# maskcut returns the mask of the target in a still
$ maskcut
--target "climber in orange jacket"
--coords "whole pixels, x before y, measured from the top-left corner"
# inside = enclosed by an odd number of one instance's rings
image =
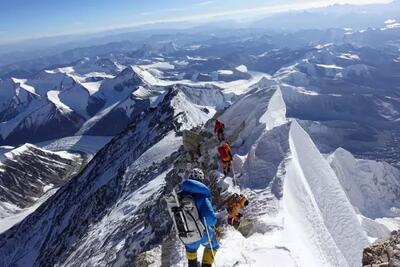
[[[230,172],[231,163],[233,158],[232,155],[231,148],[227,142],[223,142],[218,148],[219,157],[222,163],[223,167],[223,172],[225,176]]]
[[[220,141],[220,142],[224,140],[225,140],[224,131],[224,127],[225,129],[224,123],[218,119],[215,121],[214,132],[216,134],[217,134],[218,141]]]
[[[247,199],[244,195],[235,193],[232,195],[224,202],[226,205],[228,213],[227,223],[230,225],[235,226],[233,227],[238,228],[240,224],[240,220],[243,215],[240,213],[241,209],[242,209],[248,205],[249,203],[248,199]]]

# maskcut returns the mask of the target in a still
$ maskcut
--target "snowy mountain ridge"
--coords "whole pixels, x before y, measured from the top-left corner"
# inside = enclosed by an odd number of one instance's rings
[[[156,108],[148,107],[143,114],[137,114],[134,120],[126,130],[117,136],[97,154],[84,171],[55,194],[53,198],[42,205],[39,212],[35,212],[20,224],[0,236],[0,253],[5,256],[0,259],[0,264],[6,266],[13,264],[21,266],[34,262],[33,266],[131,266],[140,253],[162,245],[162,237],[169,234],[171,225],[161,198],[179,181],[174,169],[174,163],[182,160],[180,131],[204,124],[218,111],[226,106],[227,97],[217,88],[195,88],[176,85],[168,88]],[[235,153],[234,166],[243,192],[250,196],[251,207],[245,215],[252,219],[249,228],[249,234],[241,237],[230,229],[221,241],[221,249],[217,254],[216,260],[221,267],[250,262],[255,266],[262,266],[265,255],[270,255],[272,264],[283,263],[287,266],[357,266],[361,259],[362,248],[369,243],[368,237],[336,173],[316,147],[310,137],[295,120],[287,122],[285,102],[279,85],[253,87],[237,98],[232,105],[222,112],[221,119],[229,123],[227,136],[236,136],[232,145]],[[253,242],[258,242],[266,254],[256,254]],[[170,255],[156,254],[156,258],[166,260]],[[237,246],[237,242],[246,242],[246,246]],[[180,266],[185,260],[181,254],[182,262],[173,266]],[[219,183],[223,183],[223,179],[217,176]],[[211,147],[210,153],[216,153]]]
[[[17,148],[8,150],[2,157],[0,163],[0,232],[3,232],[20,221],[30,213],[32,213],[36,208],[53,194],[59,188],[80,171],[81,164],[85,160],[78,154],[73,154],[65,151],[53,152],[45,150],[31,144],[25,144]]]

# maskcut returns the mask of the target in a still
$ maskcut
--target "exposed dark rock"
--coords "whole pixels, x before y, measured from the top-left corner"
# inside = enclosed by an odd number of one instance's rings
[[[26,145],[20,148],[21,152],[13,157],[5,159],[0,168],[0,201],[11,203],[22,208],[28,207],[44,194],[44,187],[50,185],[56,189],[69,181],[72,177],[78,173],[83,162],[82,158],[78,156],[70,159],[64,158],[56,154],[43,150],[31,145]]]
[[[373,267],[377,266],[382,267],[386,266],[391,267],[400,267],[400,231],[393,231],[388,239],[384,240],[379,240],[377,241],[369,247],[365,248],[363,252],[362,265],[365,267]]]

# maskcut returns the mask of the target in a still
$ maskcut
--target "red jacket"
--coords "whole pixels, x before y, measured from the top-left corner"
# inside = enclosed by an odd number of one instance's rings
[[[229,145],[230,144],[225,143],[224,144],[218,147],[219,156],[220,160],[225,161],[231,161],[232,159],[231,149]]]
[[[224,125],[221,121],[217,120],[216,119],[214,130],[215,134],[216,132],[220,132],[224,130]]]

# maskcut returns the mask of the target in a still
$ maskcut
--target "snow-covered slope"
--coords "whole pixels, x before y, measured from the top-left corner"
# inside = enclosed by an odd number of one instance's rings
[[[63,67],[42,70],[27,79],[13,78],[0,79],[0,144],[17,145],[27,142],[34,143],[74,135],[84,135],[113,136],[125,129],[137,112],[141,112],[147,108],[149,104],[153,106],[157,104],[153,100],[165,92],[165,88],[176,86],[199,88],[222,88],[225,92],[239,95],[249,89],[249,85],[255,84],[263,77],[269,77],[266,74],[246,71],[246,75],[233,75],[227,82],[221,81],[199,82],[181,79],[185,74],[185,70],[174,68],[179,66],[178,61],[169,62],[160,55],[154,58],[141,58],[133,61],[128,55],[118,55],[122,64],[111,54],[109,58],[97,57],[90,58],[86,57]],[[31,131],[35,134],[25,134]],[[142,92],[146,90],[145,97]],[[165,52],[162,47],[160,51]]]
[[[36,142],[74,134],[90,116],[90,95],[94,95],[96,90],[94,83],[102,84],[102,80],[97,81],[96,78],[112,80],[114,76],[97,74],[92,72],[80,74],[75,71],[74,67],[65,67],[52,70],[48,70],[42,71],[30,79],[19,79],[15,78],[0,80],[0,93],[1,97],[0,104],[0,126],[1,142],[7,144],[18,144],[26,142]],[[106,62],[101,63],[98,61],[90,64],[99,64],[103,66]],[[26,135],[26,131],[30,131],[36,134]],[[54,131],[57,127],[60,131]],[[119,68],[114,65],[115,70]],[[106,98],[111,98],[108,94]]]
[[[87,155],[91,158],[103,147],[113,138],[106,135],[106,137],[102,136],[73,136],[69,137],[66,137],[58,139],[51,140],[39,143],[35,145],[41,148],[55,152],[60,151],[68,151],[79,152]]]
[[[272,266],[359,266],[363,248],[370,243],[366,232],[381,227],[360,220],[337,175],[325,157],[320,153],[310,137],[295,120],[289,123],[283,115],[269,117],[272,121],[277,121],[275,127],[267,128],[265,122],[260,124],[260,119],[275,111],[285,109],[279,89],[272,87],[264,90],[272,94],[261,95],[262,90],[251,92],[245,95],[223,113],[221,117],[228,125],[228,140],[237,138],[233,145],[235,153],[234,168],[242,192],[250,197],[250,206],[244,210],[244,225],[240,233],[230,228],[225,229],[216,258],[216,266],[265,266],[265,257],[271,257],[268,263]],[[245,108],[246,100],[253,95],[262,103],[262,99],[267,102],[266,107],[260,104],[252,106],[252,112]],[[161,255],[155,250],[148,252],[162,263],[168,255]],[[247,132],[247,127],[254,129],[262,128],[257,135]],[[184,254],[173,266],[180,266],[185,263]],[[167,250],[166,244],[161,244],[161,251]],[[386,235],[386,231],[381,231],[380,236]],[[226,178],[224,183],[229,183],[230,178]],[[242,125],[239,130],[234,126]],[[242,124],[254,120],[254,123]],[[179,247],[179,241],[174,245]],[[237,192],[238,188],[232,190]]]
[[[75,84],[75,85],[67,90],[60,93],[58,97],[59,97],[59,100],[72,110],[73,110],[83,117],[86,118],[88,117],[87,111],[88,101],[90,95],[88,90],[86,88],[79,84]]]
[[[360,37],[365,44],[369,36],[395,34],[391,28],[384,31],[371,29],[365,33],[333,29],[324,34],[314,31],[287,34],[278,37],[244,33],[244,38],[222,38],[205,36],[205,40],[157,41],[164,38],[179,40],[181,36],[156,36],[155,46],[145,45],[140,50],[105,55],[101,57],[85,57],[59,68],[29,74],[27,79],[11,78],[0,79],[0,144],[21,144],[29,140],[50,151],[70,150],[83,153],[91,160],[84,170],[49,198],[54,193],[39,174],[49,174],[49,181],[60,177],[48,170],[65,170],[65,162],[56,164],[51,152],[36,151],[27,158],[31,164],[24,165],[23,157],[17,162],[7,160],[11,167],[7,171],[20,178],[22,169],[34,169],[27,185],[7,175],[1,177],[10,184],[0,188],[13,199],[25,204],[24,209],[9,202],[0,202],[0,212],[7,216],[1,231],[20,221],[18,225],[0,235],[0,266],[132,266],[140,256],[150,255],[159,265],[182,267],[185,262],[181,244],[176,241],[170,251],[166,244],[175,238],[162,198],[177,184],[189,166],[203,166],[212,182],[214,201],[222,223],[226,214],[219,204],[229,192],[242,192],[250,198],[250,204],[244,211],[243,223],[239,231],[225,225],[216,259],[217,266],[266,266],[266,257],[270,266],[360,266],[362,247],[400,226],[398,193],[400,174],[397,169],[383,162],[355,159],[350,153],[340,149],[326,157],[322,155],[342,146],[359,156],[366,155],[370,158],[391,158],[391,163],[398,164],[400,107],[398,95],[399,73],[398,37],[384,42],[385,50],[358,46],[356,39]],[[215,146],[219,143],[212,136],[211,126],[217,116],[225,123],[227,140],[231,143],[234,152],[233,169],[235,176],[223,178],[219,171]],[[189,162],[182,148],[182,130],[200,131],[202,156],[199,162]],[[25,189],[12,194],[7,191],[20,185]],[[43,171],[34,167],[43,166],[49,167]],[[0,153],[8,151],[13,148],[3,148]]]
[[[129,266],[141,252],[157,247],[165,251],[162,238],[170,234],[171,225],[161,198],[180,180],[176,170],[185,159],[181,149],[181,130],[207,123],[219,110],[227,128],[227,138],[232,141],[234,153],[234,170],[242,192],[249,196],[251,205],[245,210],[244,228],[240,233],[230,228],[225,230],[216,259],[218,266],[246,265],[265,266],[265,255],[272,257],[271,266],[359,266],[362,250],[369,242],[366,231],[353,206],[353,201],[343,186],[343,177],[336,173],[327,160],[319,151],[310,137],[296,121],[288,121],[285,116],[286,105],[279,85],[262,83],[233,100],[233,104],[224,111],[227,104],[226,98],[218,88],[180,85],[165,88],[166,92],[150,102],[158,105],[150,105],[140,113],[136,113],[130,126],[114,138],[96,155],[83,172],[60,190],[36,212],[23,221],[19,225],[0,235],[0,254],[7,256],[0,258],[0,265],[67,266]],[[206,166],[215,166],[214,149],[215,141],[204,134],[205,147],[211,155]],[[151,254],[163,261],[174,255],[162,253],[156,249]],[[147,91],[142,89],[134,96],[147,97]],[[229,177],[217,183],[231,184]],[[185,262],[183,257],[176,266]],[[227,190],[240,190],[231,186]]]
[[[0,233],[21,220],[36,209],[38,206],[48,198],[61,186],[80,171],[83,160],[78,154],[72,154],[61,151],[59,152],[51,152],[40,148],[30,144],[26,144],[17,148],[9,150],[4,155],[0,163]]]
[[[254,252],[258,250],[250,242],[258,242],[257,247],[264,249],[265,253],[274,255],[280,260],[272,261],[274,266],[280,266],[277,262],[284,262],[286,266],[358,266],[361,261],[362,250],[369,242],[367,237],[354,209],[345,192],[338,178],[326,159],[320,153],[309,136],[296,121],[285,124],[286,119],[278,111],[279,116],[271,116],[268,121],[278,121],[275,127],[265,128],[261,135],[253,135],[258,127],[253,123],[244,127],[234,145],[235,150],[239,153],[235,162],[235,171],[239,177],[243,192],[251,195],[251,202],[255,202],[252,210],[247,212],[253,223],[251,232],[257,232],[243,241],[244,247],[236,248],[234,254],[243,256],[235,256],[231,260],[230,250],[223,249],[217,256],[218,265],[225,266],[230,266],[236,262],[244,265],[248,263],[257,266],[264,266],[261,256]],[[277,89],[269,101],[268,109],[262,113],[263,106],[259,104],[254,106],[253,112],[259,112],[244,121],[249,122],[265,117],[274,111],[286,109],[279,91]],[[241,124],[234,120],[235,111],[244,110],[242,103],[244,97],[227,110],[221,117],[231,125]],[[232,237],[230,231],[225,239],[221,240],[222,247],[226,246],[230,249],[237,241],[237,237]],[[250,127],[253,134],[246,134],[246,127]],[[262,99],[261,95],[254,94],[258,99]]]
[[[27,206],[46,191],[42,188],[57,187],[62,185],[65,181],[79,170],[80,162],[79,155],[70,154],[58,152],[52,152],[42,149],[30,144],[25,144],[6,153],[0,165],[0,179],[1,185],[0,189],[2,192],[0,200],[4,202],[8,202],[23,207]]]
[[[0,121],[6,121],[14,117],[18,114],[28,109],[33,102],[37,102],[40,97],[38,94],[36,94],[34,89],[24,83],[27,81],[13,78],[12,79],[3,80],[5,81],[0,80]]]
[[[299,258],[302,266],[357,266],[361,262],[362,249],[368,245],[368,240],[362,229],[355,212],[342,187],[336,175],[325,158],[319,152],[307,134],[297,123],[293,122],[290,131],[290,148],[292,152],[292,157],[286,169],[287,172],[284,181],[283,205],[286,210],[285,230],[287,230],[286,237],[290,236],[289,247],[294,255]]]
[[[80,127],[84,123],[84,118],[64,105],[64,104],[58,106],[57,101],[51,100],[49,102],[38,105],[38,107],[17,117],[9,121],[0,124],[1,129],[7,129],[6,135],[4,137],[4,142],[8,144],[20,144],[21,140],[28,140],[32,142],[40,142],[40,141],[53,139],[57,137],[73,135]]]
[[[97,266],[111,264],[128,264],[131,257],[139,253],[157,241],[170,230],[160,198],[167,180],[166,176],[171,169],[173,161],[177,158],[181,140],[178,134],[180,129],[184,129],[186,123],[192,123],[192,109],[189,114],[186,109],[188,102],[191,102],[190,108],[197,109],[196,114],[202,112],[207,115],[195,116],[196,123],[205,123],[214,113],[204,111],[204,106],[212,106],[219,103],[213,98],[208,104],[199,89],[199,95],[188,90],[171,87],[158,106],[150,109],[143,115],[137,114],[129,128],[115,138],[97,154],[81,174],[60,190],[35,213],[22,222],[17,228],[13,228],[0,237],[0,254],[9,256],[0,258],[0,265],[8,265],[12,263],[19,265],[33,264],[38,266],[47,265],[55,266],[76,265]],[[186,101],[181,101],[183,93]],[[182,112],[176,113],[176,109]]]
[[[363,160],[357,159],[349,152],[340,148],[328,157],[330,164],[336,173],[349,199],[355,208],[363,215],[372,219],[386,217],[400,217],[400,190],[400,171],[396,168],[384,162],[379,162],[371,160]]]

